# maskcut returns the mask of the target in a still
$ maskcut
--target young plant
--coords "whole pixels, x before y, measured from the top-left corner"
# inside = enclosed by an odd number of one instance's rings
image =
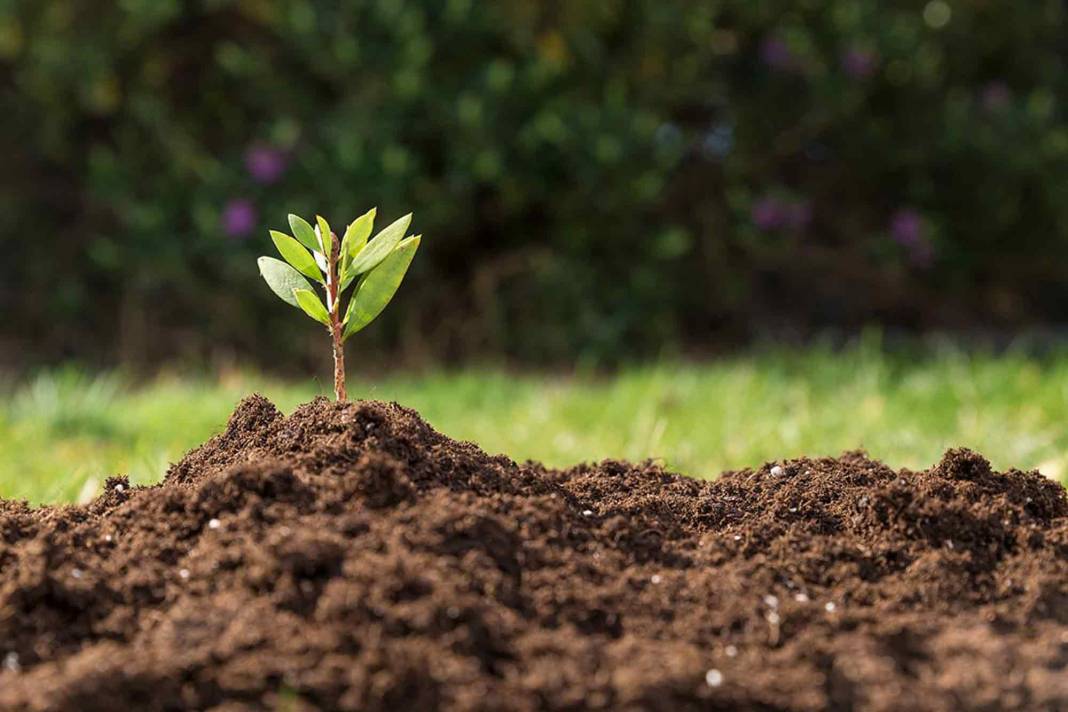
[[[372,209],[349,224],[341,240],[331,230],[326,220],[318,215],[314,227],[301,217],[292,214],[287,217],[294,236],[272,230],[270,236],[284,261],[265,256],[258,259],[259,271],[272,291],[285,302],[300,309],[327,328],[333,344],[335,398],[340,401],[346,398],[343,342],[365,327],[379,315],[391,300],[402,281],[420,243],[421,235],[404,237],[412,218],[411,213],[398,219],[369,240],[377,210]],[[341,296],[354,283],[356,288],[343,313],[341,307]],[[318,283],[325,296],[325,306],[309,280]]]

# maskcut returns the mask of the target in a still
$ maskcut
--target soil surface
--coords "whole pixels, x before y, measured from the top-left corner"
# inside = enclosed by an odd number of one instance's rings
[[[1036,473],[995,473],[980,455],[956,449],[926,472],[896,471],[855,452],[836,459],[785,461],[703,482],[663,472],[656,465],[607,462],[559,471],[490,455],[437,433],[412,411],[393,404],[312,402],[285,418],[265,398],[251,397],[238,407],[225,431],[173,466],[160,486],[140,488],[114,477],[101,497],[87,506],[34,508],[0,499],[0,710],[583,710],[1068,710],[1068,501],[1064,488]]]

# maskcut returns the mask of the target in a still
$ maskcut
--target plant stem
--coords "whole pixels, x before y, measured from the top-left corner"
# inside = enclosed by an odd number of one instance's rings
[[[340,313],[340,303],[338,291],[338,264],[340,252],[340,247],[338,237],[333,234],[331,253],[328,258],[327,290],[328,304],[330,319],[330,329],[333,345],[335,400],[340,401],[346,400],[344,350],[342,338],[343,332]]]

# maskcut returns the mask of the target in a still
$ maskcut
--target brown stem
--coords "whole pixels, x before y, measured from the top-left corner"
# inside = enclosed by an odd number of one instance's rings
[[[336,314],[331,316],[333,324],[331,328],[333,343],[334,369],[334,379],[335,399],[340,401],[347,399],[345,383],[344,348],[342,341],[342,329]]]
[[[347,399],[345,380],[344,349],[342,340],[343,332],[340,314],[340,306],[338,290],[338,262],[340,251],[339,239],[333,234],[331,254],[328,258],[328,269],[327,286],[330,322],[330,329],[333,345],[335,400],[340,401]]]

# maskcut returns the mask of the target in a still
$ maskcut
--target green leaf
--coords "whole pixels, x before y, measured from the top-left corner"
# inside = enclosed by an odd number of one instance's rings
[[[355,275],[350,276],[350,270],[352,259],[362,250],[373,227],[373,223],[377,212],[377,208],[373,208],[349,224],[343,237],[340,249],[340,267],[339,277],[342,285],[339,289],[339,293],[346,289]]]
[[[346,276],[348,281],[341,281],[341,289],[344,290],[355,277],[374,269],[391,254],[403,237],[412,219],[413,214],[409,213],[385,228],[373,238],[353,260],[349,267]]]
[[[323,281],[323,277],[311,253],[307,250],[296,240],[290,236],[277,231],[271,230],[270,235],[281,256],[291,265],[304,275],[321,282]]]
[[[402,281],[420,243],[421,236],[416,235],[404,240],[374,269],[366,274],[349,303],[345,318],[344,340],[361,330],[374,320],[384,309],[392,299]]]
[[[295,307],[300,307],[293,293],[293,289],[311,289],[311,284],[295,269],[287,263],[275,258],[263,256],[259,258],[257,263],[262,276],[272,291],[284,301]]]
[[[325,325],[330,326],[330,321],[329,315],[325,307],[315,293],[309,289],[294,289],[293,294],[297,301],[299,306],[307,315]]]
[[[355,220],[348,226],[342,242],[343,247],[342,252],[352,258],[356,257],[359,252],[363,249],[372,230],[377,208],[373,208]]]
[[[332,232],[328,223],[322,216],[317,216],[316,219],[322,247],[320,248],[329,261],[332,252]]]
[[[294,235],[298,241],[310,250],[317,251],[321,249],[312,226],[304,219],[291,213],[288,217],[289,223]]]
[[[339,277],[339,294],[345,291],[358,275],[353,269],[353,260],[343,260]]]

